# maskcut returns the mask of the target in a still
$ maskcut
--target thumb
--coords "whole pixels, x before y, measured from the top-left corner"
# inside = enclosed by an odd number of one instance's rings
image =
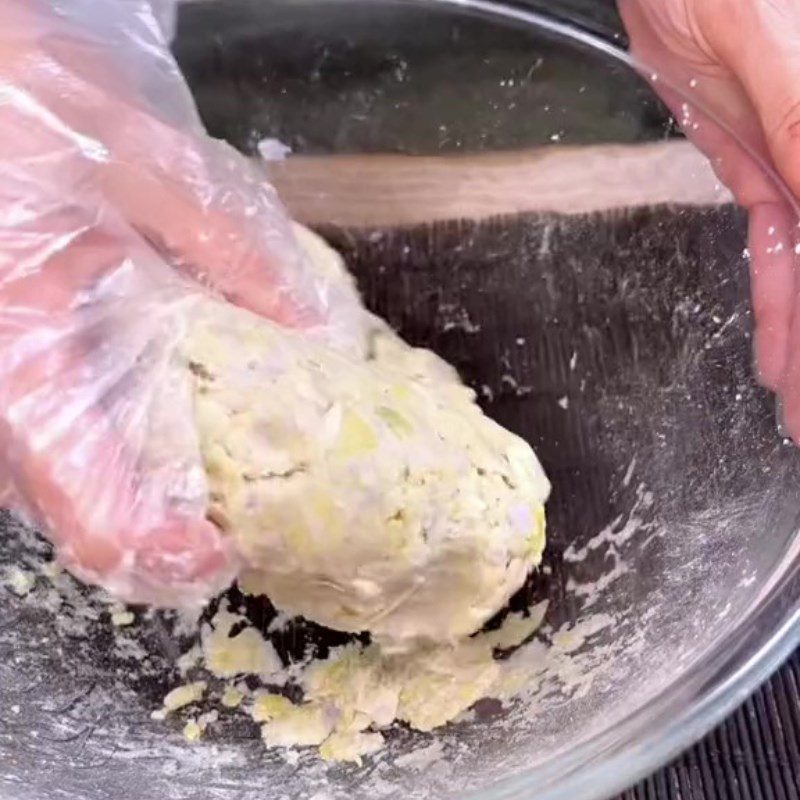
[[[744,88],[757,112],[770,154],[778,171],[796,197],[800,198],[800,11],[795,0],[773,0],[769,2],[742,1],[725,3],[725,14],[720,13],[719,3],[696,3],[697,24],[709,46],[719,58],[735,75]]]

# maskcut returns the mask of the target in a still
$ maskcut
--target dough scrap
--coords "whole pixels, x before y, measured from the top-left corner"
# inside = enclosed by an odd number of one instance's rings
[[[531,637],[543,620],[547,604],[542,602],[522,613],[509,614],[500,629],[482,633],[454,644],[419,647],[404,653],[386,653],[377,645],[350,644],[336,649],[324,660],[313,660],[300,671],[299,684],[303,691],[303,702],[293,703],[284,696],[270,693],[259,695],[248,709],[253,720],[262,724],[262,736],[268,746],[317,746],[323,760],[361,762],[363,756],[376,752],[385,743],[381,731],[400,720],[416,730],[428,732],[447,724],[484,697],[509,698],[532,679],[537,668],[494,659],[495,649],[516,647]]]

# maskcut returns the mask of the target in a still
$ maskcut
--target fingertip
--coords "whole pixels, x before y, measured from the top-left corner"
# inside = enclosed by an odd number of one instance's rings
[[[795,444],[800,445],[800,397],[790,391],[786,391],[782,390],[779,396],[779,430],[782,436],[787,436],[791,438]]]
[[[750,209],[749,220],[750,277],[754,322],[754,350],[757,376],[762,385],[774,391],[781,385],[787,365],[791,330],[795,301],[795,263],[797,259],[791,210],[782,203],[765,202],[757,204]]]
[[[764,324],[757,326],[754,332],[754,348],[756,376],[760,384],[771,391],[777,391],[780,385],[785,367],[788,335],[788,326],[776,326]]]
[[[790,436],[796,443],[800,444],[800,346],[800,328],[796,319],[790,332],[789,343],[784,371],[777,389],[780,416],[779,421],[782,435]]]

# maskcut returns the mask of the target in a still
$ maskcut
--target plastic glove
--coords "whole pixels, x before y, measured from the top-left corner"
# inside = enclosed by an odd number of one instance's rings
[[[656,76],[652,82],[688,135],[710,158],[719,178],[732,190],[738,202],[749,210],[749,241],[756,361],[761,383],[776,392],[782,402],[785,427],[796,442],[800,443],[800,321],[799,304],[800,272],[797,201],[800,196],[800,5],[794,0],[619,0],[619,7],[630,36],[632,53]],[[781,177],[791,194],[786,193],[779,182],[764,174],[765,167]],[[697,104],[683,100],[675,88],[690,98],[697,98]],[[714,119],[699,109],[713,111]]]
[[[271,189],[242,156],[206,136],[149,3],[137,0],[0,0],[0,467],[5,478],[3,499],[42,526],[70,570],[130,601],[182,604],[199,602],[224,586],[236,569],[236,555],[205,516],[208,498],[192,420],[189,391],[175,365],[175,349],[202,291],[212,291],[274,319],[347,339],[349,306],[303,262],[287,218]]]

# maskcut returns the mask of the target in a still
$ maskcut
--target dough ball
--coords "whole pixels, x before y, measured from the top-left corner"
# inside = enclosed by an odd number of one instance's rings
[[[211,495],[210,517],[235,540],[250,567],[241,580],[249,592],[266,594],[277,607],[341,631],[369,631],[385,645],[403,648],[414,641],[448,641],[473,633],[504,604],[541,558],[545,537],[544,505],[550,486],[530,446],[485,416],[451,368],[431,353],[407,346],[381,322],[364,311],[364,347],[360,352],[334,347],[224,303],[208,300],[197,315],[182,351],[192,375],[196,424]],[[316,237],[301,234],[308,251],[321,271],[335,269],[348,281],[339,256]]]

